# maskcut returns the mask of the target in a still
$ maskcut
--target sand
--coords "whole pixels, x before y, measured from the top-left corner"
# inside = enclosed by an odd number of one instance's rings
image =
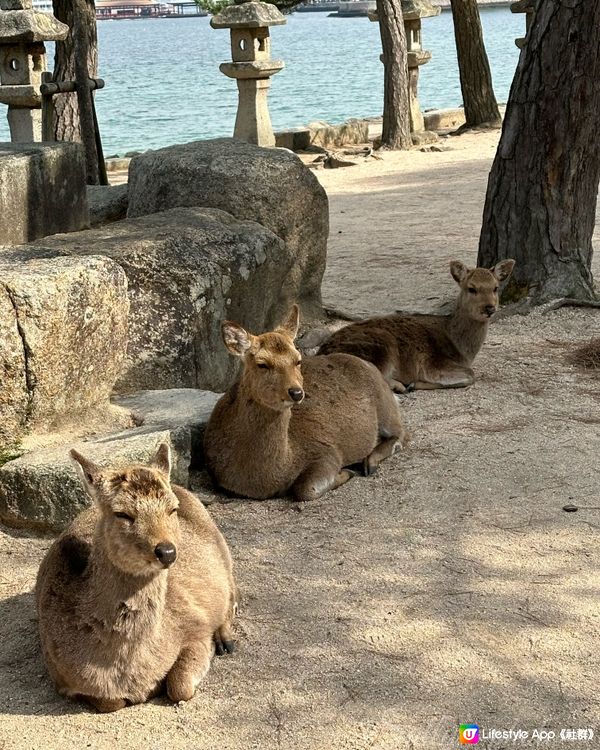
[[[478,746],[495,750],[512,747],[561,747],[560,729],[600,729],[597,682],[600,666],[598,462],[600,375],[576,370],[565,359],[570,347],[598,332],[599,311],[569,309],[497,320],[476,365],[477,383],[464,391],[418,392],[402,400],[403,412],[414,434],[411,446],[384,464],[376,477],[355,480],[317,502],[300,506],[287,501],[214,503],[210,509],[231,544],[242,596],[235,655],[216,659],[208,677],[190,703],[174,707],[162,699],[103,717],[55,695],[39,657],[31,590],[39,562],[50,541],[5,529],[0,535],[0,748],[104,748],[264,750],[444,750],[458,747],[458,724],[474,722],[484,729],[521,729],[531,733],[526,741],[484,740]],[[356,314],[405,309],[430,309],[454,294],[446,263],[451,257],[474,261],[488,170],[498,137],[495,132],[453,138],[442,153],[388,154],[359,167],[318,173],[331,198],[331,243],[323,296],[329,306]],[[534,729],[556,732],[556,740],[540,743],[530,736]],[[561,509],[567,502],[590,507],[568,515]],[[597,740],[564,744],[580,748],[600,747]]]

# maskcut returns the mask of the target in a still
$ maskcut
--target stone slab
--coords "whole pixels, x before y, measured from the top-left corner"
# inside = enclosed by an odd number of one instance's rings
[[[369,139],[369,120],[360,120],[352,119],[340,124],[332,125],[323,121],[316,121],[309,123],[308,127],[311,133],[310,142],[313,145],[325,148],[332,148],[339,147],[350,144],[367,143]]]
[[[294,152],[303,151],[309,147],[311,143],[311,132],[309,128],[298,127],[276,132],[275,137],[276,146],[280,148],[285,148]]]
[[[452,130],[457,128],[465,123],[465,118],[464,109],[460,108],[454,109],[443,109],[427,111],[423,113],[424,125],[427,131]]]
[[[0,143],[0,245],[13,245],[25,243],[51,234],[80,230],[88,226],[89,219],[86,192],[85,168],[83,146],[73,143],[40,143],[22,144]]]
[[[120,406],[130,408],[139,426],[133,429],[88,440],[30,452],[0,467],[0,521],[13,526],[60,531],[90,502],[77,476],[68,451],[74,447],[85,456],[104,467],[123,467],[133,463],[148,463],[162,441],[171,444],[173,460],[172,482],[185,487],[189,485],[189,470],[194,442],[201,433],[220,394],[185,389],[168,391],[153,391],[116,399],[115,403]]]

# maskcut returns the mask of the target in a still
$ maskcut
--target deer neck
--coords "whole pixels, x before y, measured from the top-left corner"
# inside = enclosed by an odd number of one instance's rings
[[[98,529],[94,539],[89,565],[89,578],[86,586],[88,605],[93,615],[95,625],[120,637],[131,636],[137,638],[157,630],[162,620],[166,602],[168,570],[154,572],[147,576],[134,576],[123,571],[115,566],[106,555],[100,534]]]
[[[489,320],[479,321],[472,318],[462,306],[459,301],[454,310],[447,319],[447,332],[454,345],[469,365],[472,362],[482,347],[488,332]]]
[[[243,433],[244,441],[248,448],[248,456],[257,461],[263,459],[285,461],[289,458],[289,430],[291,415],[291,409],[277,411],[264,406],[254,399],[247,383],[243,377],[239,385],[236,400],[236,410],[235,419],[236,429]]]

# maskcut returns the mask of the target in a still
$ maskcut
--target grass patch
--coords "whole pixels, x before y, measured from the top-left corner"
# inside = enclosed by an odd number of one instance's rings
[[[9,462],[20,457],[24,453],[18,446],[14,445],[10,446],[0,447],[0,467]]]
[[[568,356],[570,363],[585,370],[600,370],[600,337],[592,339],[585,344],[573,350]]]

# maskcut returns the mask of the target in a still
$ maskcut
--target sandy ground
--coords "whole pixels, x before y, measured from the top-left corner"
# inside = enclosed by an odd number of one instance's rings
[[[232,546],[242,598],[236,655],[216,660],[207,679],[190,703],[174,707],[161,700],[103,717],[55,695],[39,657],[31,592],[36,570],[49,541],[5,530],[0,536],[0,748],[74,748],[354,750],[444,750],[458,747],[458,724],[474,722],[484,729],[522,729],[531,733],[528,741],[482,740],[478,746],[492,750],[516,747],[600,747],[600,741],[560,742],[560,729],[592,729],[600,736],[600,700],[597,688],[600,660],[598,460],[600,376],[574,370],[564,359],[569,347],[598,333],[599,311],[572,310],[503,319],[495,323],[476,365],[479,379],[470,390],[413,393],[401,403],[414,436],[410,447],[385,463],[376,478],[357,479],[318,502],[301,506],[286,501],[214,503],[210,508]],[[323,296],[329,305],[355,313],[433,307],[454,292],[446,262],[453,257],[474,260],[487,174],[497,135],[480,133],[451,140],[449,152],[390,155],[361,167],[318,173],[331,197],[331,245]],[[534,729],[557,732],[556,739],[543,742],[530,738]],[[561,511],[566,502],[590,507],[571,514]]]

